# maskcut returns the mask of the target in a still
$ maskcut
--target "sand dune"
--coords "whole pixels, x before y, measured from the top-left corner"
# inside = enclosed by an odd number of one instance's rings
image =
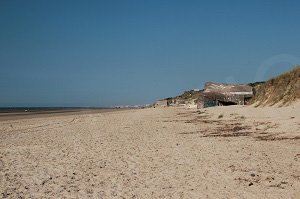
[[[67,115],[42,118],[35,118],[18,120],[0,121],[0,193],[2,198],[14,198],[19,197],[44,198],[295,198],[300,195],[300,124],[299,105],[282,108],[226,107],[218,107],[199,111],[181,108],[159,108],[79,115]]]

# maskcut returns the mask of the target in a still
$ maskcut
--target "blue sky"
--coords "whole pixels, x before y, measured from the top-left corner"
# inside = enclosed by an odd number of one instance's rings
[[[28,1],[0,0],[0,106],[107,106],[123,104],[140,104],[151,103],[157,99],[177,95],[186,90],[203,87],[205,81],[213,81],[229,83],[246,83],[270,78],[287,70],[300,63],[300,22],[299,1],[222,1],[179,1],[173,0],[155,1],[131,0],[100,1],[46,0]]]

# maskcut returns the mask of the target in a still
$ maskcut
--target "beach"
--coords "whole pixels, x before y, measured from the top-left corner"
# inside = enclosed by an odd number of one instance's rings
[[[300,106],[297,104],[282,108],[274,107],[256,108],[252,106],[241,106],[219,107],[204,109],[189,109],[181,107],[153,108],[80,114],[69,114],[23,118],[12,118],[0,121],[0,198],[163,198],[298,198],[300,193]]]

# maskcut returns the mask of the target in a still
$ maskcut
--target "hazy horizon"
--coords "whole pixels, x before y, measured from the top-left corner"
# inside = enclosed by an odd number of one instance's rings
[[[0,1],[0,107],[105,107],[119,105],[149,104],[159,99],[177,95],[186,90],[202,88],[205,82],[210,81],[229,83],[247,83],[266,80],[290,69],[300,63],[299,47],[300,27],[299,1],[272,1],[268,2],[254,1],[116,1],[31,1],[19,1]]]

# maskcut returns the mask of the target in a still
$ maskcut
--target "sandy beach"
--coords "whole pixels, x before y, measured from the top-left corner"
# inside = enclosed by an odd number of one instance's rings
[[[32,118],[12,119],[0,122],[0,198],[7,198],[191,198],[296,198],[300,196],[300,107],[298,103],[292,106],[281,108],[271,107],[259,108],[238,106],[230,107],[216,107],[202,110],[179,108],[154,108],[101,113],[62,115],[47,117],[40,116]]]

